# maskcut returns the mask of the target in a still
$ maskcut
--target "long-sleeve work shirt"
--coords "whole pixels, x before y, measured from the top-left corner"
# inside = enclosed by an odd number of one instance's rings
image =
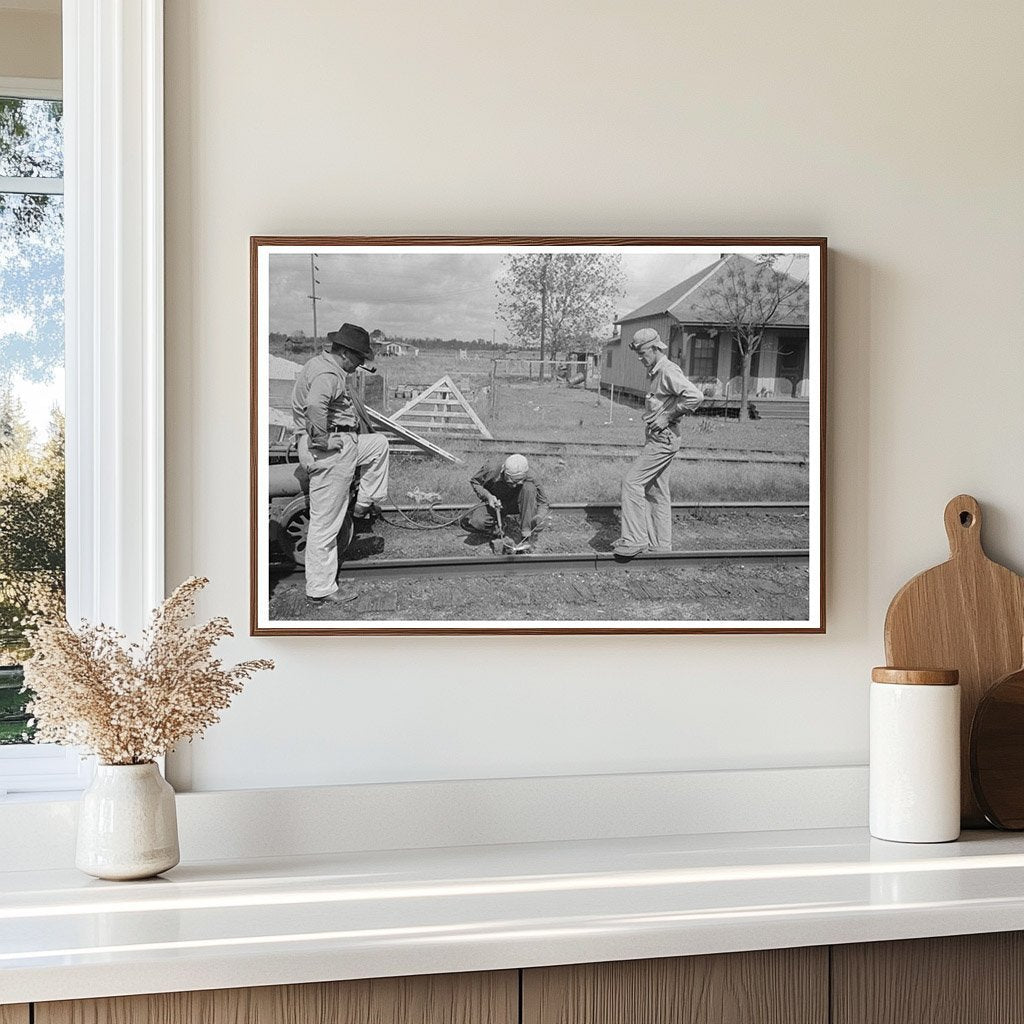
[[[357,426],[360,421],[357,407],[348,391],[346,375],[334,357],[328,353],[322,353],[309,359],[296,378],[292,396],[292,406],[296,432],[308,434],[310,448],[326,449],[332,428]]]
[[[669,422],[669,427],[674,433],[679,434],[678,418],[685,412],[691,412],[699,406],[704,398],[703,392],[687,378],[679,366],[663,355],[648,372],[650,383],[645,403],[646,412],[656,414],[665,409]]]
[[[531,483],[536,489],[537,505],[547,507],[549,503],[538,481],[531,471],[527,475],[524,480],[518,483],[511,483],[503,474],[503,460],[492,464],[485,464],[471,479],[471,485],[476,495],[485,501],[491,493],[500,499],[504,510],[515,512],[519,510],[519,498],[523,483]]]

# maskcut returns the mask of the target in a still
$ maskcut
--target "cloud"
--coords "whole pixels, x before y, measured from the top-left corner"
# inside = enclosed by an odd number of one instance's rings
[[[504,326],[497,317],[498,298],[495,285],[501,271],[501,253],[385,253],[321,252],[315,255],[317,271],[317,331],[321,337],[344,322],[358,323],[370,330],[380,329],[388,336],[456,338],[463,341],[479,338],[505,340]],[[715,261],[720,255],[717,251],[644,253],[624,250],[620,253],[627,283],[625,294],[616,305],[621,317]],[[311,271],[309,254],[270,253],[269,264],[270,331],[312,335]]]
[[[380,329],[387,335],[456,337],[465,340],[480,337],[490,338],[492,329],[502,328],[496,317],[497,299],[495,287],[501,256],[494,254],[344,254],[317,254],[318,333],[322,335],[347,321],[361,324],[369,330]],[[290,333],[300,330],[312,334],[310,257],[304,255],[270,254],[270,330]]]

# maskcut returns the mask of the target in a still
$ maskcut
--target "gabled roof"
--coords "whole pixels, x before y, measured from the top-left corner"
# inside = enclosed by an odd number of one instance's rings
[[[715,273],[726,261],[729,257],[722,257],[709,267],[705,268],[689,277],[616,321],[616,323],[623,323],[633,320],[673,312],[673,306],[678,304],[707,278]]]
[[[713,264],[634,310],[616,322],[620,324],[647,317],[663,314],[671,315],[681,323],[716,323],[721,322],[706,307],[707,292],[713,281],[729,266],[753,274],[757,265],[747,257],[737,254],[729,254],[719,259]],[[809,327],[809,304],[806,292],[797,308],[773,319],[771,326]]]

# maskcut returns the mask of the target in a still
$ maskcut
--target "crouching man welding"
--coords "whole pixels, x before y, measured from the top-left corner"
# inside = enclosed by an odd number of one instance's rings
[[[621,537],[612,544],[613,551],[619,558],[631,558],[645,551],[666,552],[672,548],[672,513],[668,471],[680,447],[679,421],[683,414],[695,410],[702,402],[704,395],[666,355],[667,347],[654,328],[642,328],[635,333],[629,346],[637,355],[646,370],[649,382],[645,405],[645,445],[623,478],[621,490]]]
[[[549,503],[537,479],[530,470],[527,459],[522,454],[512,454],[502,462],[484,465],[471,480],[471,486],[484,505],[473,510],[463,522],[468,530],[492,537],[491,546],[495,553],[527,553],[533,549],[534,539],[546,524],[549,513]],[[506,535],[509,517],[518,517],[520,541],[516,541]]]
[[[343,603],[346,598],[337,592],[338,540],[350,502],[350,493],[357,468],[361,471],[352,518],[363,521],[375,511],[388,492],[389,451],[387,437],[374,433],[359,399],[349,391],[347,378],[374,358],[368,333],[364,328],[347,323],[327,336],[331,348],[311,358],[299,373],[294,386],[292,400],[300,463],[309,475],[309,522],[305,560],[306,594],[314,602]]]

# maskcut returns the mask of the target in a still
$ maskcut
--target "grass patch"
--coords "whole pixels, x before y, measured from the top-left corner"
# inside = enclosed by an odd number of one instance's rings
[[[793,465],[693,462],[678,460],[668,469],[673,500],[682,501],[807,501],[809,492],[807,468]],[[620,495],[621,479],[632,460],[628,458],[569,458],[533,456],[530,463],[549,499],[554,502],[618,502]],[[407,492],[417,490],[441,494],[440,504],[471,503],[476,499],[468,481],[485,459],[480,456],[466,456],[466,466],[460,466],[399,454],[391,458],[390,494],[398,505],[408,502]]]
[[[643,444],[643,411],[638,405],[617,401],[613,405],[607,396],[558,384],[535,383],[499,384],[494,416],[490,415],[488,404],[474,407],[495,437],[587,443]],[[739,421],[691,415],[680,422],[684,447],[707,449],[719,448],[804,453],[808,452],[809,432],[807,424],[790,420]]]
[[[6,745],[21,744],[27,742],[26,737],[26,725],[22,722],[0,722],[0,745]]]
[[[531,456],[530,460],[552,502],[618,502],[622,476],[643,444],[642,409],[630,402],[610,402],[606,395],[557,382],[509,378],[498,380],[492,409],[490,360],[457,360],[452,352],[424,352],[420,355],[378,359],[379,374],[366,380],[368,404],[392,415],[407,401],[386,398],[398,384],[426,386],[448,374],[495,438],[589,444],[607,443],[631,446],[629,450],[613,458],[577,456]],[[701,463],[679,460],[670,468],[670,484],[674,500],[719,501],[807,501],[809,492],[807,468],[795,465],[724,463]],[[808,424],[790,420],[739,421],[693,415],[681,422],[682,447],[701,450],[764,451],[804,454],[808,452]],[[430,431],[427,437],[466,460],[466,466],[452,466],[439,460],[393,454],[390,494],[399,505],[408,502],[407,493],[416,490],[441,494],[440,503],[468,503],[476,501],[468,482],[487,456],[463,453],[458,439]]]
[[[6,683],[0,684],[0,745],[26,742],[23,735],[26,733],[28,716],[24,714],[24,706],[30,695],[21,692],[20,683]]]

